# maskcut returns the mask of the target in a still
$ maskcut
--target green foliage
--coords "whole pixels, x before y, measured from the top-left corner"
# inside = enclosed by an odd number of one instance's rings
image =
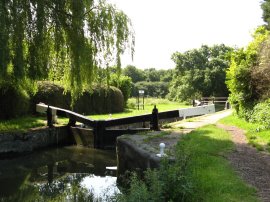
[[[248,120],[250,117],[252,108],[260,98],[258,94],[255,89],[255,84],[252,80],[252,69],[257,67],[260,63],[259,56],[259,51],[263,42],[267,39],[268,35],[268,31],[266,31],[264,27],[259,27],[254,34],[254,39],[248,46],[245,50],[241,49],[236,51],[232,54],[231,64],[229,69],[227,72],[227,79],[226,83],[230,91],[230,102],[236,110],[238,114]]]
[[[174,100],[186,101],[198,97],[205,96],[203,97],[216,96],[228,96],[228,90],[225,84],[226,70],[229,66],[230,53],[232,52],[232,48],[226,46],[222,44],[223,45],[215,45],[211,47],[204,45],[197,49],[190,50],[184,53],[175,52],[172,56],[172,60],[175,62],[176,66],[174,73],[173,79],[171,83],[169,97]]]
[[[87,91],[86,91],[79,97],[74,105],[73,110],[79,113],[86,114],[92,114],[113,113],[122,112],[124,109],[124,98],[122,93],[118,88],[112,87],[100,86],[96,86],[91,92]]]
[[[233,144],[228,133],[212,125],[210,125],[199,129],[190,133],[190,134],[181,138],[176,147],[176,162],[170,164],[166,160],[162,162],[159,170],[149,170],[146,172],[143,180],[136,176],[131,178],[131,184],[130,189],[120,195],[120,201],[214,201],[258,201],[255,194],[255,189],[252,188],[244,183],[236,174],[224,156],[233,149]]]
[[[31,99],[32,108],[32,112],[35,112],[35,105],[41,102],[49,105],[58,107],[66,109],[70,109],[71,98],[70,93],[66,92],[65,91],[63,87],[58,84],[52,82],[46,81],[38,82],[38,88],[37,92]]]
[[[104,0],[88,0],[80,1],[74,0],[58,1],[50,0],[44,1],[38,0],[17,0],[9,1],[3,0],[0,4],[0,81],[7,80],[14,82],[14,85],[19,85],[24,79],[37,80],[49,79],[61,81],[65,88],[70,91],[74,101],[84,89],[89,89],[96,78],[96,71],[99,66],[105,65],[114,60],[119,71],[121,65],[120,56],[126,48],[130,48],[133,55],[134,39],[134,35],[129,18],[121,11],[116,9],[113,5],[109,4]]]
[[[4,82],[0,83],[0,119],[8,119],[15,118],[21,116],[22,116],[28,113],[30,102],[29,94],[28,93],[22,86],[17,86],[13,84],[15,83]]]
[[[255,123],[259,123],[263,126],[263,130],[265,128],[270,128],[270,99],[267,100],[267,101],[256,104],[253,109],[252,115],[250,119],[250,122]]]
[[[134,97],[138,96],[138,91],[140,90],[144,90],[145,93],[143,94],[146,96],[161,98],[165,98],[165,97],[168,93],[169,83],[167,82],[151,82],[144,81],[136,83],[134,87],[132,96]]]
[[[268,24],[266,25],[268,30],[269,30],[270,26],[270,1],[268,0],[263,0],[261,6],[261,7],[263,11],[263,20]]]
[[[131,92],[132,82],[130,77],[121,75],[119,76],[116,74],[112,74],[110,77],[109,85],[114,86],[120,89],[124,97],[124,101],[125,105],[127,104],[127,100],[129,99]]]
[[[189,156],[182,151],[176,156],[178,157],[175,163],[176,164],[172,164],[166,159],[163,160],[159,169],[157,170],[147,170],[144,174],[144,180],[140,179],[136,174],[133,174],[131,178],[130,188],[123,194],[118,195],[118,200],[123,202],[132,201],[153,201],[157,202],[170,201],[188,201],[189,197],[194,190],[189,180],[187,167],[188,165]]]
[[[122,112],[124,109],[124,100],[122,92],[118,88],[110,86],[111,87],[101,86],[94,86],[91,91],[85,91],[77,100],[73,106],[73,110],[80,113],[85,114],[94,114],[109,113]],[[71,103],[71,99],[70,92],[65,92],[63,87],[57,84],[50,82],[44,81],[46,82],[38,82],[38,92],[33,96],[32,100],[33,112],[35,111],[35,104],[40,102],[54,106],[66,109],[70,109]]]
[[[129,65],[125,67],[122,72],[123,72],[124,75],[130,77],[133,83],[140,82],[140,81],[144,81],[145,79],[145,75],[143,70],[139,69],[134,66],[130,65]]]

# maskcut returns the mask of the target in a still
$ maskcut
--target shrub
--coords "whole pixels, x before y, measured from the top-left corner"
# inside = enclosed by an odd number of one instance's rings
[[[76,100],[72,110],[73,110],[79,113],[86,114],[96,114],[109,113],[122,112],[124,109],[124,100],[123,95],[120,90],[114,87],[94,86],[92,91],[86,91]],[[64,93],[64,88],[57,84],[52,83],[47,81],[43,82],[38,82],[38,89],[37,93],[33,96],[32,101],[32,111],[35,112],[35,104],[40,102],[54,106],[66,109],[71,109],[71,96],[69,92]]]
[[[0,119],[9,119],[14,118],[25,115],[29,112],[29,105],[30,105],[28,93],[19,86],[16,85],[12,83],[8,83],[6,82],[0,85]]]
[[[53,83],[48,81],[41,81],[39,82],[38,83],[38,89],[37,93],[33,96],[31,100],[32,106],[32,111],[35,112],[35,105],[41,102],[46,104],[62,108],[66,109],[70,109],[71,98],[70,93],[66,93],[64,92],[64,88],[59,85]]]
[[[131,92],[132,86],[132,82],[130,77],[126,76],[121,76],[123,75],[117,76],[117,74],[112,74],[110,78],[110,85],[116,87],[120,89],[123,95],[124,99],[125,106],[127,104],[127,100],[129,99]]]
[[[164,159],[161,163],[161,167],[157,170],[147,170],[143,180],[134,173],[131,178],[130,187],[123,193],[118,196],[118,201],[135,201],[154,201],[158,202],[169,201],[187,201],[190,196],[194,190],[189,176],[188,163],[190,159],[190,155],[183,147],[179,146],[177,149],[176,158],[176,163],[169,163],[168,159]]]
[[[122,112],[124,109],[124,98],[122,93],[118,88],[114,87],[110,87],[98,86],[100,87],[95,87],[92,92],[89,91],[85,91],[78,99],[75,103],[73,110],[79,113],[88,114],[96,114],[111,113]]]
[[[250,121],[253,122],[262,124],[264,128],[270,128],[270,99],[269,99],[264,102],[260,103],[259,103],[254,107],[252,115],[250,117]]]

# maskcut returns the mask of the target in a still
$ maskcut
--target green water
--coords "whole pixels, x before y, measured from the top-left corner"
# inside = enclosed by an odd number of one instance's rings
[[[109,166],[116,166],[116,160],[115,151],[108,151],[96,150],[88,148],[72,146],[73,147],[67,147],[36,152],[35,153],[16,158],[0,160],[0,202],[5,201],[20,202],[43,201],[109,201],[112,196],[119,191],[116,185],[116,179],[115,174],[105,168]]]

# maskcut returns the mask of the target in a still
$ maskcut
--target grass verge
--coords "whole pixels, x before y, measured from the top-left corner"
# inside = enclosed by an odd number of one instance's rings
[[[207,201],[257,201],[255,194],[255,189],[251,188],[245,184],[233,170],[224,156],[225,155],[232,150],[233,146],[230,135],[225,131],[216,127],[213,124],[196,130],[185,136],[183,140],[179,143],[178,147],[184,147],[185,150],[188,150],[191,156],[189,169],[191,172],[191,177],[195,190],[192,201],[200,201],[198,200]]]
[[[13,132],[25,132],[30,129],[33,128],[42,127],[47,125],[46,115],[42,116],[27,116],[9,120],[1,121],[0,122],[0,133]],[[59,118],[58,117],[56,126],[65,125],[68,123],[68,119],[66,118]]]
[[[259,150],[266,150],[270,152],[270,129],[263,129],[265,130],[259,129],[263,127],[259,124],[255,123],[250,123],[240,118],[235,115],[231,115],[219,121],[219,122],[223,124],[228,125],[235,126],[244,130],[249,143],[251,145],[255,147]]]
[[[234,147],[230,136],[227,132],[212,125],[209,125],[196,130],[185,136],[178,143],[176,147],[176,160],[175,164],[165,164],[163,161],[159,170],[147,171],[144,181],[133,176],[131,180],[131,185],[126,194],[120,196],[120,201],[192,201],[225,202],[229,201],[242,202],[253,202],[258,201],[255,189],[245,184],[231,167],[229,163],[224,156],[228,154]]]

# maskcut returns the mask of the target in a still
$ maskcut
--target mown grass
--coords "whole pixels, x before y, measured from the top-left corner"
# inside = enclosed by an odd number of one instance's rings
[[[24,132],[32,128],[42,127],[47,125],[46,115],[42,116],[27,116],[9,120],[0,121],[0,131],[1,133],[12,132]],[[58,118],[57,120],[57,124],[54,125],[65,125],[68,123],[68,119],[66,118]]]
[[[193,195],[192,201],[214,201],[212,202],[221,201],[258,201],[255,194],[255,190],[244,183],[231,167],[229,163],[224,156],[231,152],[233,145],[230,136],[227,132],[212,125],[203,127],[192,132],[188,135],[179,143],[178,147],[182,147],[189,152],[191,157],[189,162],[192,182],[196,191]]]
[[[0,121],[0,132],[10,132],[25,131],[31,128],[45,126],[46,124],[46,116],[37,116],[39,117],[33,116],[26,116],[28,117],[23,117],[10,120],[2,121]]]
[[[139,115],[152,113],[152,111],[154,107],[155,104],[159,112],[172,110],[189,107],[191,105],[188,105],[184,103],[172,102],[168,100],[164,99],[154,98],[145,98],[145,105],[143,110],[141,105],[139,111],[136,104],[136,98],[132,98],[128,100],[127,108],[124,112],[112,114],[92,115],[90,115],[87,117],[98,120],[104,119],[104,120],[112,118],[119,118]]]
[[[219,121],[221,123],[227,125],[235,126],[244,130],[249,143],[251,145],[255,147],[259,150],[266,150],[270,151],[270,129],[265,130],[267,129],[261,130],[262,126],[260,124],[254,123],[250,123],[240,118],[235,115],[231,115]]]

